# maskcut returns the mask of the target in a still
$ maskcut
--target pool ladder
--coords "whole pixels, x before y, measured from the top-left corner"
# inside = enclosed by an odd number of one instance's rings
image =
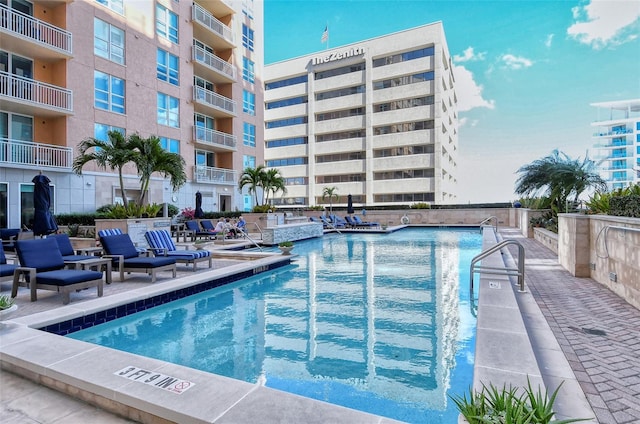
[[[480,226],[480,230],[481,234],[483,229],[485,225],[485,224],[489,223],[493,220],[495,220],[494,227],[493,225],[494,231],[494,233],[497,234],[498,230],[498,218],[495,216],[490,216],[482,221],[479,225]]]
[[[477,255],[472,259],[470,267],[470,291],[473,296],[474,281],[474,273],[481,273],[497,275],[518,276],[519,291],[524,293],[524,274],[525,270],[524,266],[525,254],[524,247],[517,240],[507,239],[491,247]],[[477,262],[500,250],[504,247],[512,244],[517,245],[519,251],[517,268],[504,267],[506,268],[477,265]]]

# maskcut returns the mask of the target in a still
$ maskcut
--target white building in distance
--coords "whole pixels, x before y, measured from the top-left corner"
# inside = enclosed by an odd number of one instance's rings
[[[356,207],[410,205],[416,203],[445,204],[457,201],[458,117],[454,75],[442,23],[437,22],[426,25],[272,64],[265,65],[265,163],[268,168],[277,168],[285,180],[286,192],[274,199],[274,205],[296,207],[322,205],[329,201],[323,197],[323,189],[334,187],[339,198],[333,201],[334,205],[345,204],[350,193]]]

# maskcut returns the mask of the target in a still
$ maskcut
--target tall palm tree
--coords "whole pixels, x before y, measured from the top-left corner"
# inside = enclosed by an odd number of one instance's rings
[[[162,147],[160,139],[155,136],[143,138],[137,134],[133,134],[129,138],[131,145],[136,151],[137,154],[134,160],[136,164],[141,185],[141,189],[138,204],[142,205],[145,200],[145,195],[147,194],[152,174],[157,172],[164,177],[169,177],[173,191],[176,191],[186,183],[187,177],[185,171],[185,161],[179,154],[168,152]]]
[[[247,185],[249,194],[253,193],[255,197],[255,204],[259,206],[258,200],[258,196],[257,189],[262,187],[264,179],[265,168],[264,165],[260,165],[255,168],[247,167],[243,172],[240,178],[239,183],[239,190],[241,191]]]
[[[548,196],[556,211],[560,211],[572,194],[576,202],[583,192],[589,188],[606,189],[606,183],[598,173],[595,163],[587,157],[583,160],[578,159],[574,160],[556,149],[550,155],[523,166],[517,171],[520,175],[516,181],[515,193],[526,196],[535,196],[543,193]]]
[[[281,175],[279,170],[275,168],[271,168],[266,171],[263,176],[262,186],[266,195],[265,204],[269,203],[269,193],[272,193],[275,198],[276,193],[280,191],[286,193],[285,179]]]
[[[333,215],[332,208],[332,203],[334,198],[338,201],[339,197],[337,193],[337,187],[333,186],[334,187],[324,187],[323,190],[323,194],[322,198],[323,200],[328,197],[329,198],[330,206],[330,215]]]
[[[88,163],[94,161],[99,168],[105,169],[117,170],[119,179],[120,188],[125,208],[129,205],[124,185],[123,172],[124,165],[135,161],[136,157],[136,153],[132,147],[130,142],[121,132],[115,131],[108,131],[108,141],[101,140],[94,138],[88,138],[82,141],[79,145],[79,155],[73,160],[72,169],[74,173],[81,175],[83,167]]]

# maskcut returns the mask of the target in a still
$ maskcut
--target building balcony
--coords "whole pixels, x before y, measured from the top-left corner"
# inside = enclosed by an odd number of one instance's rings
[[[69,147],[64,147],[4,138],[0,138],[0,163],[2,167],[19,168],[32,167],[35,169],[54,169],[70,171],[72,166],[73,158],[73,149]]]
[[[633,129],[629,128],[626,128],[622,129],[618,129],[614,131],[600,131],[593,134],[593,137],[613,137],[621,135],[629,134],[633,134]]]
[[[208,11],[199,4],[194,3],[192,9],[192,20],[194,24],[193,29],[195,38],[206,43],[217,50],[231,49],[235,47],[234,37],[232,29],[217,19]]]
[[[65,30],[54,26],[48,23],[16,11],[0,3],[0,49],[35,58],[41,58],[47,60],[63,59],[72,57],[72,34]]]
[[[226,185],[237,185],[237,176],[236,171],[228,169],[211,167],[199,165],[193,167],[193,178],[195,182],[202,183],[206,183]]]
[[[31,79],[15,75],[5,72],[0,72],[0,103],[3,108],[8,108],[14,112],[31,115],[46,116],[59,116],[68,115],[73,113],[73,98],[72,91],[67,89]]]
[[[236,117],[236,102],[233,100],[219,94],[198,86],[194,86],[193,99],[196,105],[195,109],[199,112],[202,112],[215,118],[228,117]]]
[[[198,46],[192,46],[192,58],[194,65],[195,74],[204,78],[205,79],[214,83],[232,83],[236,81],[236,70],[233,65],[208,52],[204,49]]]
[[[195,143],[209,147],[214,151],[237,151],[236,144],[236,136],[231,134],[225,133],[221,131],[213,130],[201,127],[193,126],[193,139]]]

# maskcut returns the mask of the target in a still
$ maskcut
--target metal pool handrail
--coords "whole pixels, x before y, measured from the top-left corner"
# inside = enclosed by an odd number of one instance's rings
[[[475,272],[499,275],[518,276],[519,291],[524,293],[524,271],[525,273],[524,264],[525,254],[524,247],[517,240],[507,239],[491,247],[477,255],[472,259],[470,267],[470,291],[473,296],[473,276]],[[518,258],[518,267],[514,268],[504,267],[506,268],[476,265],[477,262],[510,244],[514,244],[518,246],[519,251]]]
[[[480,224],[481,232],[483,228],[483,225],[492,220],[495,220],[494,229],[494,231],[497,235],[498,229],[498,218],[495,216],[490,216],[482,221]]]

